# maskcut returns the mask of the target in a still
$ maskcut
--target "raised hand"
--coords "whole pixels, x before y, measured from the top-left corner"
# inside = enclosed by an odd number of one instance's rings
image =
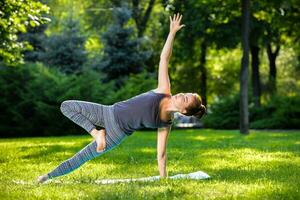
[[[174,32],[175,33],[183,27],[185,26],[184,24],[180,25],[180,22],[182,18],[182,15],[178,13],[175,15],[174,13],[173,19],[170,15],[170,32]]]

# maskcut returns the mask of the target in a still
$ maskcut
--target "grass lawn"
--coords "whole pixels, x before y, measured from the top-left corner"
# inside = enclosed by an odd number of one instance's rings
[[[51,170],[64,160],[70,157],[91,141],[90,135],[80,136],[34,138],[0,139],[0,199],[146,199],[290,199],[300,199],[300,131],[253,131],[247,136],[240,135],[238,131],[202,130],[173,130],[169,136],[168,149],[168,160],[167,167],[169,176],[181,173],[188,173],[201,170],[209,174],[212,178],[208,180],[161,180],[154,182],[139,182],[104,185],[95,184],[94,180],[113,178],[134,178],[158,175],[156,157],[156,132],[136,132],[125,140],[120,146],[105,154],[87,163],[77,170],[70,174],[56,179],[61,181],[39,185],[34,182],[37,176]],[[25,184],[21,184],[23,180]]]

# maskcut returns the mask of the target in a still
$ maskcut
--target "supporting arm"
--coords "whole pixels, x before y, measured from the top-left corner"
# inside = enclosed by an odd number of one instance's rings
[[[167,177],[166,165],[167,155],[166,149],[168,137],[171,127],[167,127],[165,128],[158,128],[157,146],[157,154],[158,168],[160,176],[161,177]]]

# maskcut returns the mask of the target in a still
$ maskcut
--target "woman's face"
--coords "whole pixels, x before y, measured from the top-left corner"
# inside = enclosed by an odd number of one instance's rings
[[[179,109],[179,112],[184,113],[182,114],[186,113],[186,108],[188,107],[196,101],[197,101],[197,98],[196,93],[179,93],[177,94],[172,96],[173,105],[175,105],[175,107]]]

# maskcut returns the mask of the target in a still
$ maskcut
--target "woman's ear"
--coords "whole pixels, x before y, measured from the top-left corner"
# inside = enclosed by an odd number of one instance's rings
[[[180,109],[180,113],[185,114],[187,113],[187,110],[186,109],[182,109],[181,111]]]

